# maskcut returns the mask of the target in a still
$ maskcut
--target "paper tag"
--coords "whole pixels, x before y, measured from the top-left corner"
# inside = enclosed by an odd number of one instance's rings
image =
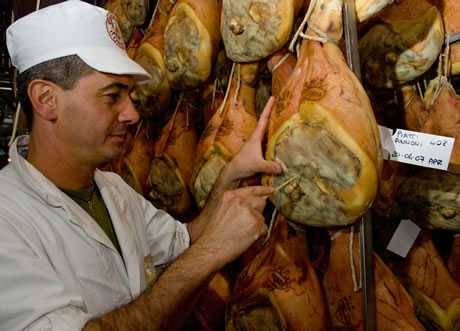
[[[416,241],[417,237],[421,230],[421,228],[410,220],[402,220],[399,225],[392,237],[386,249],[405,258],[413,245]]]
[[[431,168],[443,170],[447,170],[455,140],[454,138],[429,134],[399,129],[393,134],[391,129],[379,125],[380,134],[383,150],[383,157],[395,161]]]

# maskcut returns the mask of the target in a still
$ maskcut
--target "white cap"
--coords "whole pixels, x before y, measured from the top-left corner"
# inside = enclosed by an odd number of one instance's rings
[[[34,66],[49,60],[71,55],[78,55],[84,62],[97,71],[114,74],[127,75],[133,75],[135,79],[146,80],[151,77],[141,66],[128,57],[119,27],[113,14],[102,8],[77,0],[69,0],[58,4],[50,6],[32,13],[16,21],[7,29],[6,36],[8,50],[13,64],[21,73]]]

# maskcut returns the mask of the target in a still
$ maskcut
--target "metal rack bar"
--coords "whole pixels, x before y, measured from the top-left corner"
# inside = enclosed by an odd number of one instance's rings
[[[360,236],[361,270],[363,290],[363,307],[362,307],[364,326],[365,331],[376,331],[376,308],[373,265],[372,219],[369,211],[360,219]],[[344,34],[346,46],[346,56],[348,64],[350,68],[361,81],[360,61],[358,47],[357,19],[355,5],[355,0],[344,0],[344,10],[343,14],[344,20]]]

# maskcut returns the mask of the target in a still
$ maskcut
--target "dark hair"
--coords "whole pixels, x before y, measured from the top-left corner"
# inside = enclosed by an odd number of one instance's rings
[[[71,55],[47,61],[36,65],[28,69],[19,75],[17,79],[17,88],[18,98],[27,120],[27,125],[30,130],[32,126],[33,114],[32,105],[29,99],[27,91],[29,85],[32,81],[37,79],[50,81],[65,90],[69,90],[73,88],[80,78],[95,71],[76,55]]]

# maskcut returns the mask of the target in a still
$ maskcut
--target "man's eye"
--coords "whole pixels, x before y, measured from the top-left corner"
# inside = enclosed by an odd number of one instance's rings
[[[118,101],[120,98],[122,96],[118,93],[112,93],[110,94],[106,94],[105,96],[110,102],[114,103]]]

